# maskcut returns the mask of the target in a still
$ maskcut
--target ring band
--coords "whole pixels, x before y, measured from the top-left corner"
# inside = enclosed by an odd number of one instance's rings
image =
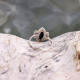
[[[42,49],[39,47],[34,47],[31,42],[31,40],[36,36],[34,35],[30,37],[29,42],[30,47],[31,47],[36,50],[36,49],[43,50],[48,50],[52,48],[52,41],[48,36],[47,40],[51,42],[49,43],[51,43],[49,48],[47,49]]]

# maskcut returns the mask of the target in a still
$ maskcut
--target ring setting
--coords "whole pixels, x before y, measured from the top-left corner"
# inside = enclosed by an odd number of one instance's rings
[[[32,47],[34,49],[40,49],[40,47],[34,47],[31,42],[31,41],[33,38],[37,40],[37,42],[42,42],[46,40],[49,40],[50,42],[51,43],[49,48],[48,49],[44,49],[44,50],[48,50],[52,48],[52,41],[49,37],[49,32],[46,32],[45,28],[41,27],[43,28],[38,29],[40,30],[35,30],[33,35],[30,37],[29,42],[30,47]]]

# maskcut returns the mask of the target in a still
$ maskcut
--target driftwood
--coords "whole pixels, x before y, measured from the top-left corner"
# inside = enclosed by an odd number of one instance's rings
[[[79,54],[80,50],[80,31],[76,31],[78,32],[72,32],[66,33],[57,37],[56,37],[52,39],[53,43],[53,48],[47,51],[37,50],[35,50],[30,47],[28,43],[28,40],[25,40],[16,36],[7,34],[0,34],[0,80],[80,80],[80,68],[79,64],[80,64],[79,60],[80,58]],[[40,42],[42,43],[35,42],[31,42],[36,46],[41,47],[45,49],[49,47],[49,42]]]

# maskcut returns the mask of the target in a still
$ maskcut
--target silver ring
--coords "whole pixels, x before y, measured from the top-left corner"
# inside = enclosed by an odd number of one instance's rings
[[[43,50],[48,50],[52,48],[52,44],[53,44],[51,39],[49,37],[49,32],[46,32],[46,31],[43,27],[38,30],[35,30],[33,35],[30,37],[29,42],[30,47],[31,47],[36,50],[36,49]],[[31,41],[33,38],[37,40],[39,42],[41,42],[45,40],[51,41],[49,42],[51,43],[49,48],[47,49],[41,49],[40,47],[36,47],[32,45]]]

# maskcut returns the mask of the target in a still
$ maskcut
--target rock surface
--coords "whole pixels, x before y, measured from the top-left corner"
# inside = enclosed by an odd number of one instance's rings
[[[80,80],[80,72],[78,71],[76,71],[75,61],[74,58],[76,54],[76,48],[75,45],[80,43],[78,43],[80,39],[80,31],[76,32],[72,32],[66,33],[57,37],[53,38],[53,48],[48,51],[36,50],[32,49],[28,44],[28,41],[13,35],[7,34],[0,34],[0,80]],[[38,43],[38,47],[41,46],[45,48],[49,47],[49,42],[43,42],[41,43],[33,42],[34,45],[37,45]],[[78,45],[78,47],[77,49],[80,50]]]

